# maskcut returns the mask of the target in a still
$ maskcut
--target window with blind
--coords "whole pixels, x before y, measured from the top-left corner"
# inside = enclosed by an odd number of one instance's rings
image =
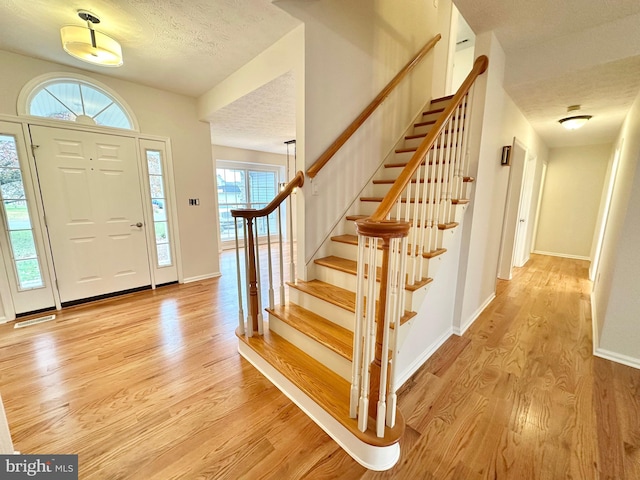
[[[216,170],[219,212],[220,235],[223,242],[235,240],[235,223],[230,210],[247,208],[258,209],[263,208],[277,195],[279,182],[280,168],[260,165],[252,166],[243,163],[225,162],[217,161],[218,166]],[[277,210],[268,216],[270,235],[278,234],[278,214]],[[256,221],[256,227],[259,236],[267,236],[267,219],[261,218]],[[286,217],[283,210],[283,222]],[[243,232],[238,232],[241,238]],[[239,222],[239,228],[243,224]]]

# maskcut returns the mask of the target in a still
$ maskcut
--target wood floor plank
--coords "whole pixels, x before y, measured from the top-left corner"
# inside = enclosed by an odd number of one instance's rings
[[[388,472],[367,472],[237,353],[236,324],[235,255],[230,251],[221,257],[222,278],[181,285],[174,285],[59,311],[56,320],[22,329],[0,324],[0,387],[15,447],[25,453],[79,453],[81,478],[143,480],[243,478],[252,479],[464,479],[598,479],[635,480],[640,478],[640,371],[593,357],[587,261],[533,255],[526,267],[515,270],[513,281],[498,281],[497,297],[462,337],[451,337],[399,391],[398,406],[407,422],[399,463]]]

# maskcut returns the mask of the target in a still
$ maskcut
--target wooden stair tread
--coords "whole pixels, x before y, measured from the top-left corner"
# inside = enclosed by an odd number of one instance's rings
[[[290,287],[311,295],[335,305],[355,314],[356,300],[356,293],[316,279],[314,280],[306,281],[299,280],[295,283],[287,283]],[[406,310],[400,320],[400,324],[402,325],[415,316],[418,313]],[[357,237],[353,236],[356,240],[357,246]]]
[[[414,123],[414,128],[419,128],[425,126],[431,125],[435,125],[437,120],[429,120],[427,121],[422,121]],[[405,135],[405,139],[424,137],[429,133],[427,132],[423,134],[414,134],[406,136]],[[450,127],[442,130],[447,134],[453,131],[459,131],[463,130],[463,127],[459,127],[455,130]]]
[[[314,263],[323,266],[349,274],[353,275],[357,275],[357,265],[356,261],[331,255],[326,257],[314,260]],[[409,285],[405,284],[405,290],[411,291],[415,291],[424,286],[432,282],[432,278],[425,277],[421,281],[417,282],[413,285]],[[380,282],[381,268],[377,266],[376,278]]]
[[[433,114],[440,113],[444,112],[444,107],[440,108],[432,109],[423,112],[423,115],[428,115]]]
[[[454,228],[459,225],[457,222],[448,222],[450,223],[438,224],[438,229],[444,230]],[[356,221],[360,219],[365,219],[369,217],[368,215],[348,215],[345,220],[352,221]],[[413,219],[409,219],[408,222],[413,226]],[[390,217],[390,220],[396,221],[397,219],[394,217]],[[418,221],[416,226],[420,227],[421,225],[420,221]],[[444,251],[442,253],[446,252],[446,249],[440,249]],[[464,203],[468,203],[467,199]],[[431,256],[436,256],[440,254],[438,254]],[[422,254],[425,255],[430,255],[428,254]],[[432,258],[430,257],[424,257],[427,258]]]
[[[417,146],[415,147],[407,147],[399,148],[395,150],[395,153],[405,153],[416,152],[419,147]],[[439,149],[444,148],[448,148],[449,145],[443,145],[445,146],[438,145],[431,148],[434,148]]]
[[[239,338],[279,372],[318,404],[322,408],[360,440],[368,444],[376,446],[386,446],[397,443],[404,433],[405,422],[401,412],[397,410],[395,428],[386,428],[384,438],[378,438],[375,433],[375,421],[370,418],[368,431],[360,432],[357,425],[357,420],[349,417],[349,406],[350,384],[341,377],[278,335],[265,329],[264,335],[249,337],[235,333]]]
[[[369,197],[363,196],[358,200],[365,202],[382,202],[384,197]],[[470,201],[466,199],[451,199],[452,204],[465,204]],[[426,202],[423,202],[422,199],[417,199],[417,203],[435,203],[430,201]],[[416,199],[411,197],[410,203],[416,203]],[[401,203],[406,203],[407,199],[405,198],[401,198]],[[439,202],[434,202],[437,203]]]
[[[297,280],[297,283],[287,283],[290,287],[330,303],[351,312],[355,312],[355,293],[337,286],[315,279],[307,281]]]
[[[431,100],[430,104],[433,105],[434,103],[438,103],[450,100],[455,96],[453,95],[449,95],[447,96],[441,97],[434,99]]]
[[[373,180],[373,184],[391,184],[395,183],[396,179],[375,179],[377,180]],[[474,181],[474,177],[463,177],[463,182],[468,183],[470,183]],[[417,179],[412,179],[411,183],[415,184],[417,183]],[[428,179],[427,183],[434,183],[432,179]],[[420,183],[424,183],[424,179],[420,179]],[[442,180],[439,181],[442,182]]]
[[[358,246],[358,237],[355,235],[345,234],[342,235],[331,237],[331,240],[338,242]],[[422,253],[423,258],[429,259],[440,255],[446,252],[446,249],[442,248],[426,253]],[[407,254],[410,255],[411,253],[411,246],[409,244]],[[381,246],[378,248],[381,249]]]
[[[353,344],[353,333],[346,329],[315,313],[295,304],[289,303],[290,304],[276,306],[272,309],[267,307],[268,312],[302,333],[346,359],[352,362]]]
[[[439,229],[444,230],[451,229],[457,227],[459,224],[456,222],[447,222],[449,223],[438,224]]]

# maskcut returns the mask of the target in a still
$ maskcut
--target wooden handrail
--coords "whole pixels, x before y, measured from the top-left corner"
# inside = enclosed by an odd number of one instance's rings
[[[413,69],[420,61],[436,44],[441,39],[441,35],[437,34],[414,56],[390,82],[329,147],[324,151],[307,171],[307,175],[313,179],[323,167],[333,156],[360,127],[394,89]]]
[[[477,58],[474,63],[473,68],[433,127],[417,149],[415,153],[398,177],[376,210],[368,219],[373,222],[382,222],[386,218],[417,170],[426,154],[433,146],[436,140],[459,106],[478,76],[485,72],[488,66],[488,58],[484,55]]]
[[[304,183],[304,174],[302,171],[298,171],[292,180],[287,184],[283,190],[279,192],[269,204],[261,209],[237,209],[231,210],[232,217],[245,218],[245,219],[263,217],[272,213],[293,191],[297,187],[302,187]]]

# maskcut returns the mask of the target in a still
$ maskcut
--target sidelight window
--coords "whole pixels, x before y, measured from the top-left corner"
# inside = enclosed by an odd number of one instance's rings
[[[167,199],[165,194],[163,172],[163,166],[161,152],[157,150],[145,150],[148,169],[154,227],[157,265],[159,267],[164,267],[172,265],[168,219],[167,214]]]
[[[44,285],[34,237],[28,202],[25,191],[17,150],[16,139],[11,135],[0,134],[0,199],[2,203],[5,227],[8,234],[11,257],[15,270],[19,290],[27,290],[44,287]]]

